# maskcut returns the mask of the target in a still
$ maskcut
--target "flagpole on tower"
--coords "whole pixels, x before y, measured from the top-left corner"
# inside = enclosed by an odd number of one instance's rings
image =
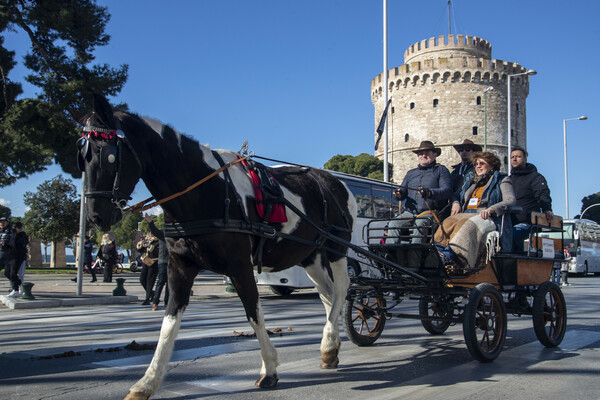
[[[387,0],[383,0],[383,59],[384,81],[383,87],[384,97],[384,105],[388,106],[388,62],[387,39]],[[383,174],[384,178],[384,182],[389,182],[388,161],[388,130],[387,117],[384,121],[384,163],[383,167],[384,169]]]

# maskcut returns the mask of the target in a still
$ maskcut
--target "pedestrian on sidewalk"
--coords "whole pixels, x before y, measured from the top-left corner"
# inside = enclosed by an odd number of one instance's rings
[[[12,227],[10,223],[6,217],[0,217],[0,270],[7,268],[13,243],[13,231]]]
[[[26,262],[27,258],[29,240],[27,235],[24,230],[21,222],[15,222],[13,230],[13,236],[12,240],[13,244],[10,254],[5,274],[8,278],[11,284],[12,292],[8,295],[11,297],[18,297],[20,293],[20,288],[22,283],[22,279],[24,279],[24,274],[20,277],[19,272]]]
[[[567,246],[565,246],[564,251],[564,259],[562,263],[561,264],[561,287],[565,287],[569,286],[568,279],[568,275],[569,265],[571,261],[571,256],[569,250]]]
[[[158,272],[158,258],[159,246],[158,239],[149,231],[137,244],[137,251],[141,253],[142,263],[142,268],[140,278],[140,282],[146,293],[145,299],[142,305],[149,305],[154,296],[154,292],[153,290]]]
[[[152,301],[152,310],[154,311],[158,310],[161,294],[164,288],[165,292],[164,301],[165,308],[167,306],[169,293],[167,271],[169,255],[165,240],[164,232],[155,225],[152,218],[148,213],[144,217],[148,223],[150,231],[158,240],[158,260],[157,262],[158,268],[156,284]]]
[[[112,282],[112,274],[113,270],[117,263],[117,254],[116,243],[113,241],[108,233],[105,233],[102,237],[101,245],[99,250],[97,256],[100,260],[104,261],[104,275],[103,282],[108,283]]]

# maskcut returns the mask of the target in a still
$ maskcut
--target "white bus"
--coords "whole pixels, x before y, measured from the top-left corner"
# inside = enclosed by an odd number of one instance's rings
[[[600,225],[594,221],[586,219],[579,219],[575,220],[564,220],[563,224],[564,246],[568,248],[571,258],[569,266],[569,273],[585,276],[590,272],[600,276]],[[555,238],[560,238],[560,231],[543,235]]]
[[[357,219],[354,224],[351,242],[356,245],[365,246],[366,244],[363,240],[363,227],[372,219],[386,219],[394,217],[398,212],[398,202],[391,193],[400,186],[394,184],[333,171],[328,171],[344,183],[354,195],[358,206]],[[259,274],[255,271],[255,278],[258,285],[268,285],[275,294],[282,295],[289,295],[296,289],[305,289],[314,287],[303,267],[295,266],[283,271],[271,273],[263,272]],[[364,268],[365,264],[359,263],[352,259],[348,259],[348,271],[350,275],[365,273]],[[348,257],[359,258],[365,258],[356,255],[355,251],[349,250]]]

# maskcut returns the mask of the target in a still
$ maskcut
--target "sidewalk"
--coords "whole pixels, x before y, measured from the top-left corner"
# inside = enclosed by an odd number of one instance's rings
[[[113,283],[102,283],[102,276],[98,276],[99,280],[90,284],[91,276],[85,273],[83,277],[82,296],[77,296],[77,283],[70,280],[77,275],[71,274],[25,274],[25,282],[32,282],[34,285],[31,292],[36,300],[28,300],[8,297],[10,287],[8,279],[0,279],[0,302],[10,309],[24,309],[78,306],[104,304],[120,304],[144,301],[145,293],[139,281],[139,273],[127,272],[113,275]],[[227,286],[220,275],[206,272],[198,275],[193,285],[193,296],[196,298],[237,297],[237,293],[231,293],[226,291]],[[116,278],[125,278],[124,287],[126,291],[126,296],[113,296],[113,290],[117,288]],[[259,294],[271,294],[269,287],[259,287]],[[0,306],[0,311],[5,307]]]

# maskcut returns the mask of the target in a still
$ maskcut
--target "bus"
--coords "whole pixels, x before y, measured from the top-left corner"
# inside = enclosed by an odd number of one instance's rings
[[[334,171],[327,171],[343,182],[354,195],[357,203],[357,218],[354,224],[351,242],[356,245],[361,246],[367,245],[363,239],[363,228],[371,219],[388,219],[394,217],[399,212],[399,202],[394,197],[392,192],[400,187],[399,185]],[[258,285],[268,285],[275,294],[282,295],[288,295],[297,289],[307,289],[315,287],[303,268],[298,265],[279,272],[263,272],[259,274],[255,271],[255,279]],[[369,274],[367,263],[356,262],[359,257],[364,259],[349,248],[348,257],[348,272],[351,276],[360,274],[365,275]]]
[[[563,234],[564,245],[569,251],[571,258],[568,270],[569,273],[585,276],[592,272],[596,275],[600,275],[600,225],[594,221],[586,219],[578,219],[574,220],[563,220]],[[545,233],[544,236],[560,239],[561,232],[552,232],[550,233]]]

